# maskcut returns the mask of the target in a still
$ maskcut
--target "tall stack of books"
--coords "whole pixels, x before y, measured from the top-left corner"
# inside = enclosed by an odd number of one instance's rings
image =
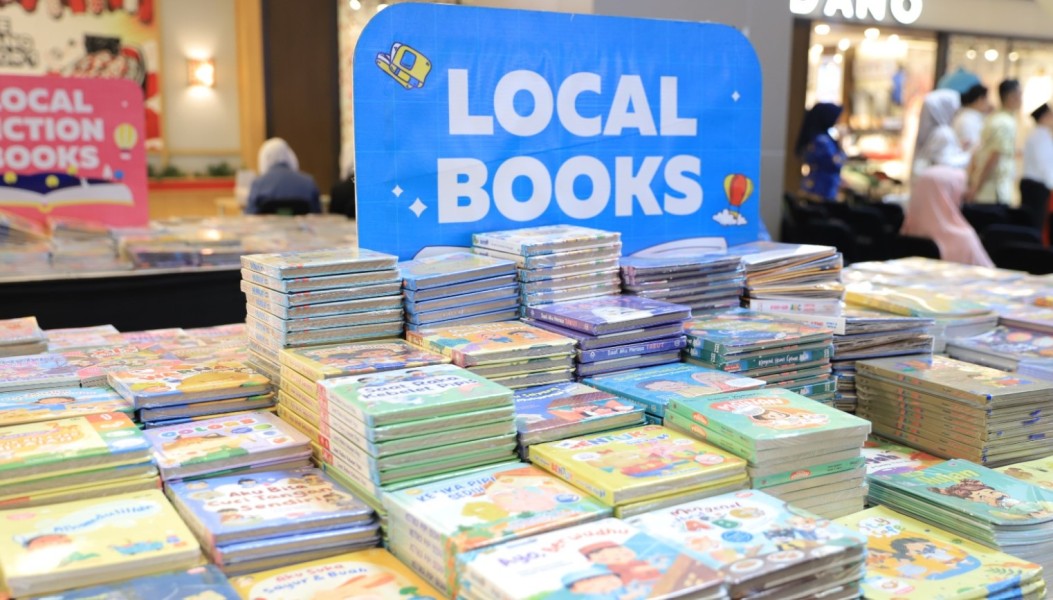
[[[680,351],[685,345],[685,337],[678,331],[666,337],[628,344],[583,350],[580,346],[599,341],[601,337],[676,325],[691,317],[691,309],[686,306],[634,296],[609,296],[600,298],[557,303],[527,308],[527,315],[536,326],[579,340],[576,375],[581,378],[645,367],[680,362]]]
[[[509,388],[516,389],[572,381],[574,377],[575,357],[575,340],[517,321],[457,326],[408,332],[407,339],[410,343],[450,358],[454,364]]]
[[[636,516],[629,520],[630,524],[672,544],[682,545],[704,564],[724,574],[731,598],[769,597],[774,598],[858,598],[860,582],[866,573],[866,553],[865,536],[757,490],[726,494]]]
[[[882,505],[977,543],[1038,564],[1047,572],[1053,567],[1053,538],[1048,534],[1053,525],[1053,490],[1046,489],[967,461],[955,459],[915,472],[875,477],[872,481],[872,495]]]
[[[1051,426],[1041,417],[1053,395],[1053,383],[1025,378],[1021,376],[940,356],[879,359],[859,362],[857,384],[859,399],[858,414],[872,422],[875,434],[945,458],[961,458],[989,466],[997,466],[1045,457],[1053,453],[1053,438],[1050,434]]]
[[[773,389],[731,393],[711,398],[674,400],[669,403],[666,419],[667,426],[694,435],[747,460],[752,487],[828,518],[850,514],[863,508],[867,493],[865,462],[861,452],[871,428],[867,421],[785,390]]]
[[[831,367],[833,329],[800,322],[777,315],[744,310],[737,310],[693,319],[685,324],[688,345],[686,362],[766,381],[770,387],[781,387],[828,404],[833,403],[836,386]]]
[[[43,353],[48,350],[48,340],[44,333],[39,326],[34,316],[0,320],[0,357],[17,356]]]
[[[519,266],[520,298],[522,308],[566,301],[616,294],[620,293],[619,261],[621,250],[620,234],[572,225],[553,225],[478,234],[473,235],[474,253],[513,261]]]
[[[365,501],[379,504],[382,487],[434,477],[463,469],[515,459],[516,437],[512,390],[453,365],[435,365],[424,367],[323,380],[319,386],[320,401],[326,405],[320,426],[324,462]]]
[[[532,446],[530,450],[530,459],[533,463],[591,495],[602,503],[613,508],[615,516],[622,518],[747,487],[746,463],[734,454],[661,426],[646,425],[602,434],[584,436]]]
[[[456,252],[401,262],[398,266],[403,280],[407,330],[456,325],[514,320],[518,317],[519,299],[515,262],[466,252]]]
[[[108,387],[60,387],[46,389],[15,392],[0,392],[0,427],[103,413],[120,412],[132,417],[132,404]]]
[[[154,367],[120,371],[109,371],[108,376],[109,385],[132,404],[140,421],[151,428],[182,422],[189,418],[200,418],[224,416],[244,411],[270,408],[276,404],[270,381],[241,362],[225,360],[205,360],[196,362],[182,362],[166,361]]]
[[[279,352],[284,348],[341,343],[397,336],[403,332],[401,283],[394,256],[359,248],[340,249],[242,256],[242,288],[247,298],[247,332],[253,364],[261,366],[264,373],[277,377],[280,363]]]
[[[727,254],[741,257],[746,276],[746,298],[748,303],[758,300],[781,301],[825,301],[835,306],[844,294],[844,287],[841,281],[843,262],[841,254],[833,247],[826,246],[790,244],[762,241],[735,246],[728,249]]]
[[[157,469],[152,460],[150,446],[134,423],[124,413],[102,413],[0,427],[0,446],[5,449],[0,458],[0,476],[4,482],[0,490],[0,507],[10,508],[35,506],[133,491],[155,489],[160,486]]]
[[[946,354],[953,358],[1006,371],[1014,372],[1026,377],[1053,381],[1053,335],[1014,327],[1001,326],[991,331],[978,336],[948,340],[946,347]]]
[[[166,490],[172,503],[197,537],[211,561],[229,575],[242,574],[285,566],[376,546],[379,541],[379,526],[371,509],[317,468],[305,468],[285,471],[267,471],[253,474],[211,478],[199,481],[172,483]]]
[[[521,463],[509,463],[424,485],[386,494],[384,502],[389,514],[388,548],[394,554],[430,583],[450,597],[456,597],[458,593],[456,563],[459,554],[610,516],[610,509],[564,482],[538,468]]]
[[[677,257],[624,257],[620,261],[623,293],[689,306],[697,314],[725,310],[739,306],[745,282],[745,274],[740,257],[721,254]]]
[[[519,455],[526,460],[531,445],[643,424],[645,419],[645,410],[642,405],[580,383],[569,382],[516,390],[514,396]]]
[[[649,421],[662,425],[669,402],[676,399],[700,398],[735,391],[756,389],[766,386],[764,381],[695,365],[684,363],[646,368],[620,374],[609,375],[585,380],[586,384],[639,404],[645,407]]]

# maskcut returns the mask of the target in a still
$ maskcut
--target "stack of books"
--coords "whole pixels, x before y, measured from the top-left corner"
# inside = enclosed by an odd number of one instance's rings
[[[883,507],[877,507],[838,519],[838,523],[867,537],[867,573],[861,587],[865,598],[877,600],[896,600],[908,597],[915,597],[963,600],[990,598],[1044,598],[1046,587],[1041,566],[964,539],[959,535]]]
[[[225,575],[215,565],[193,566],[189,570],[162,573],[98,586],[83,587],[72,591],[40,597],[39,600],[97,600],[104,598],[119,600],[193,598],[215,600],[242,600]]]
[[[268,412],[250,411],[236,416],[202,420],[192,423],[166,426],[147,430],[145,435],[151,446],[163,480],[167,483],[185,479],[199,479],[229,474],[245,474],[262,471],[292,469],[309,466],[311,451],[309,440],[290,425]]]
[[[285,566],[376,546],[379,541],[379,527],[372,509],[318,469],[304,468],[290,471],[267,471],[253,474],[211,478],[199,481],[174,483],[168,486],[167,494],[175,507],[197,537],[211,561],[229,575],[242,574]]]
[[[1039,564],[1047,574],[1053,566],[1053,538],[1048,534],[1053,525],[1053,490],[1040,487],[968,461],[955,459],[918,471],[872,478],[872,494],[880,504],[982,545],[1000,550],[1015,557]]]
[[[520,300],[522,308],[566,301],[616,294],[620,293],[619,261],[621,250],[620,234],[572,225],[553,225],[473,235],[474,253],[513,261],[517,264],[520,284]]]
[[[133,412],[132,404],[108,387],[62,387],[49,389],[0,393],[0,427],[80,416],[114,412],[124,413],[130,417]]]
[[[875,434],[945,458],[961,458],[989,466],[997,466],[1045,457],[1053,453],[1053,427],[1041,416],[1053,394],[1053,383],[1025,378],[1021,376],[940,356],[933,357],[876,359],[857,363],[858,414],[872,422]]]
[[[646,368],[630,372],[587,379],[586,384],[644,406],[651,423],[661,424],[666,415],[668,402],[677,399],[701,398],[730,392],[756,389],[766,386],[764,381],[695,365],[683,363]]]
[[[407,332],[407,340],[412,344],[447,357],[456,365],[510,388],[515,389],[572,381],[574,377],[576,340],[513,320],[508,322],[467,325]]]
[[[80,349],[122,345],[127,343],[118,330],[111,324],[97,326],[59,329],[54,329],[46,331],[48,351],[53,352],[60,352]]]
[[[48,351],[48,340],[44,333],[39,326],[34,316],[0,320],[0,357],[29,355],[42,353]]]
[[[192,349],[186,348],[168,348],[164,343],[145,346],[138,344],[129,344],[122,341],[119,345],[111,345],[61,351],[59,354],[66,359],[67,363],[75,367],[75,371],[81,386],[88,387],[108,386],[108,374],[112,371],[124,371],[148,368],[158,368],[170,365],[186,364],[186,360],[180,360],[176,353]],[[195,347],[193,351],[200,351],[202,347]]]
[[[746,463],[734,454],[661,426],[647,425],[603,434],[584,436],[532,446],[530,450],[530,461],[591,495],[604,504],[613,508],[615,516],[621,518],[748,487]]]
[[[862,453],[865,460],[868,481],[873,477],[918,471],[943,462],[945,460],[930,454],[889,441],[876,436],[871,436],[864,445]],[[874,505],[878,503],[868,496],[868,505]]]
[[[672,544],[679,544],[689,549],[698,560],[725,575],[729,594],[733,598],[769,597],[774,598],[859,598],[859,585],[866,572],[867,553],[865,536],[757,490],[722,495],[640,515],[629,520],[630,524]]]
[[[200,564],[201,552],[197,541],[160,490],[152,490],[36,507],[33,511],[15,510],[0,512],[4,534],[0,539],[0,571],[3,577],[4,591],[18,598],[37,597],[80,587],[115,583],[132,578],[178,570],[185,570]]]
[[[519,454],[522,458],[527,459],[530,446],[537,444],[643,424],[645,419],[645,410],[642,405],[580,383],[569,382],[516,390],[514,397]]]
[[[149,427],[159,427],[185,421],[189,418],[204,418],[225,416],[249,410],[263,410],[274,406],[275,398],[270,381],[241,362],[226,360],[207,360],[194,362],[179,362],[167,361],[154,367],[108,372],[109,385],[132,404],[138,415],[138,419]]]
[[[723,575],[707,566],[681,545],[664,541],[646,531],[616,519],[605,519],[467,553],[458,558],[460,596],[468,600],[522,600],[538,598],[688,598],[703,600],[728,598]]]
[[[0,357],[0,392],[46,389],[79,385],[80,379],[77,374],[77,367],[69,363],[63,356],[58,354],[45,353],[32,355]]]
[[[946,354],[953,358],[1006,371],[1014,372],[1026,377],[1053,381],[1053,335],[1021,328],[1001,326],[989,332],[973,337],[950,339],[946,345]]]
[[[752,487],[828,518],[850,514],[863,508],[867,492],[865,462],[861,451],[870,431],[870,424],[866,421],[783,389],[773,388],[691,400],[672,400],[667,408],[666,425],[702,439],[747,460]]]
[[[628,344],[583,350],[581,346],[598,340],[602,337],[679,324],[691,317],[691,309],[686,306],[634,296],[607,296],[598,298],[557,303],[527,308],[526,313],[532,323],[549,331],[579,340],[576,375],[581,378],[645,367],[680,362],[680,350],[685,347],[685,338],[679,330],[666,337]]]
[[[4,483],[0,490],[0,507],[10,508],[36,506],[77,499],[98,497],[125,492],[155,489],[160,486],[157,469],[152,460],[150,446],[137,426],[124,413],[103,413],[0,427],[0,447],[5,448],[0,458],[0,475]]]
[[[515,459],[516,437],[512,390],[453,365],[435,365],[424,367],[323,380],[319,386],[319,399],[326,406],[319,429],[324,462],[355,485],[351,488],[366,501],[379,502],[382,487],[441,475],[462,469]]]
[[[466,252],[459,252],[432,256],[399,263],[398,267],[403,279],[407,330],[417,330],[423,328],[514,320],[518,317],[519,297],[515,262]]]
[[[746,298],[749,303],[755,300],[790,301],[817,301],[826,300],[835,305],[844,295],[844,287],[841,281],[843,263],[841,254],[833,247],[826,246],[790,244],[762,241],[735,246],[728,249],[727,254],[741,257],[746,276]]]
[[[278,376],[279,352],[283,348],[342,343],[397,336],[403,332],[401,283],[394,256],[363,249],[345,247],[331,250],[249,255],[242,257],[242,290],[246,293],[248,317],[246,321],[248,341],[254,364],[262,365],[264,374]]]
[[[388,513],[388,546],[392,553],[450,598],[458,594],[456,564],[458,554],[611,516],[610,509],[564,482],[538,468],[520,463],[509,463],[420,486],[386,494],[384,500]]]
[[[688,345],[686,362],[766,381],[770,387],[781,387],[828,404],[834,401],[836,382],[832,376],[831,359],[833,352],[833,330],[804,323],[777,315],[746,310],[736,310],[693,319],[685,324]]]
[[[729,309],[739,306],[745,282],[745,273],[739,256],[716,254],[710,255],[675,257],[623,257],[620,263],[623,293],[685,305],[689,306],[696,314]]]

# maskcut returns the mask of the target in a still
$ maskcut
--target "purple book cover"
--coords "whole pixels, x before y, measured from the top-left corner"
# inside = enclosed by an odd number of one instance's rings
[[[528,309],[528,315],[536,320],[595,335],[614,333],[639,329],[649,326],[682,321],[690,317],[691,311],[689,307],[637,296],[609,296],[583,300],[557,303]]]
[[[595,336],[533,319],[525,318],[523,322],[550,332],[559,334],[577,340],[579,350],[590,350],[660,339],[683,334],[683,323],[677,322],[610,334]]]
[[[686,345],[686,337],[681,335],[676,337],[642,342],[590,350],[579,351],[579,362],[588,363],[663,352],[668,352],[683,349]]]

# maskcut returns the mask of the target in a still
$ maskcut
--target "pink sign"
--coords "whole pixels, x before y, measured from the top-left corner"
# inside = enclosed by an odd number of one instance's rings
[[[129,80],[17,76],[0,76],[0,210],[11,212],[42,222],[48,217],[73,217],[118,226],[138,226],[148,222],[147,174],[144,141],[144,113],[142,89]]]

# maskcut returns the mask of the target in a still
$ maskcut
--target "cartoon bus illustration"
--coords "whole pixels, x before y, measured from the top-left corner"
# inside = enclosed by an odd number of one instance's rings
[[[378,53],[376,59],[377,66],[401,84],[405,89],[410,89],[423,87],[426,78],[431,71],[432,65],[429,59],[419,52],[411,47],[400,43],[394,43],[389,54]]]

